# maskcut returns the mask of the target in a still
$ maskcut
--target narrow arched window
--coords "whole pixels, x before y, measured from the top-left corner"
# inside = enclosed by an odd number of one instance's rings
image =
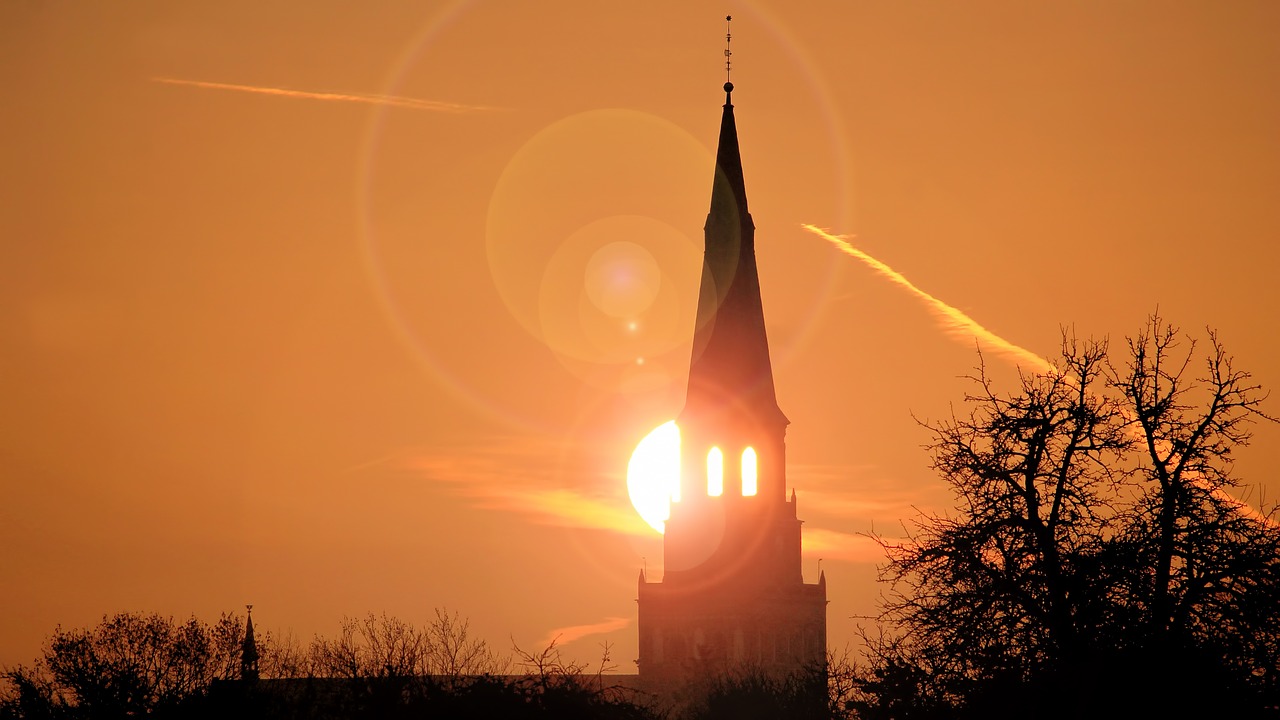
[[[708,454],[707,461],[707,491],[709,496],[721,496],[723,492],[723,452],[717,447],[712,447]]]
[[[742,452],[741,465],[742,496],[756,496],[758,487],[757,482],[757,457],[756,453],[752,447],[748,447]]]

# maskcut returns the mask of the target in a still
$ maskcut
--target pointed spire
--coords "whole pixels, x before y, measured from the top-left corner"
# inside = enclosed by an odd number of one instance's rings
[[[718,142],[716,162],[716,181],[713,185],[712,204],[712,212],[716,213],[716,200],[733,201],[733,205],[723,208],[745,215],[747,211],[744,174],[740,154],[731,94],[734,88],[733,83],[725,82],[724,87],[726,98]]]
[[[690,421],[729,422],[756,429],[779,428],[789,423],[777,404],[765,329],[754,247],[754,225],[748,209],[744,176],[731,97],[733,83],[725,82],[726,100],[723,108],[709,213],[704,230],[705,240],[704,262],[687,396],[681,424]]]
[[[246,605],[247,615],[245,635],[242,645],[241,662],[241,680],[248,681],[256,681],[260,678],[258,665],[259,659],[251,613],[253,605]]]

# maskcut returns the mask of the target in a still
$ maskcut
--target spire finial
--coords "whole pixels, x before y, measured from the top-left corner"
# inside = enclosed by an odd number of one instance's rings
[[[726,71],[726,92],[731,91],[732,87],[730,80],[731,62],[731,57],[732,53],[730,48],[731,38],[730,26],[732,18],[732,15],[726,15],[726,48],[724,52]]]

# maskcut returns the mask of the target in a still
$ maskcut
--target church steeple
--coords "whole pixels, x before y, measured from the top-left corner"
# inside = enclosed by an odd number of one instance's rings
[[[252,605],[246,605],[247,615],[245,634],[242,644],[241,661],[241,680],[252,682],[259,680],[259,657],[251,614]]]
[[[788,422],[777,405],[765,329],[755,253],[755,226],[749,211],[731,94],[732,83],[725,83],[726,101],[723,109],[708,218],[704,227],[705,251],[686,412],[702,413],[731,402],[754,415],[759,422],[784,425]]]
[[[804,583],[801,567],[801,522],[797,516],[795,495],[787,496],[785,436],[788,420],[777,405],[755,255],[755,228],[748,206],[730,82],[726,82],[709,211],[704,228],[705,245],[697,317],[685,405],[678,418],[681,462],[679,495],[674,495],[665,529],[662,581],[651,582],[643,570],[638,581],[639,666],[641,678],[658,692],[701,681],[719,672],[749,668],[782,678],[820,665],[825,657],[825,576],[816,584]]]
[[[680,494],[671,506],[664,546],[666,578],[718,576],[735,582],[768,583],[800,581],[799,521],[795,519],[795,503],[786,496],[785,437],[788,421],[776,401],[755,253],[755,227],[748,207],[732,97],[733,84],[727,82],[709,209],[704,229],[705,247],[697,317],[685,405],[678,418],[681,442]]]
[[[733,84],[729,80],[731,34],[726,30],[726,98],[721,119],[709,212],[704,229],[705,249],[694,342],[685,407],[678,422],[683,429],[696,425],[719,427],[716,434],[759,436],[782,432],[789,422],[777,405],[765,328],[755,253],[755,226],[749,211],[732,98]]]

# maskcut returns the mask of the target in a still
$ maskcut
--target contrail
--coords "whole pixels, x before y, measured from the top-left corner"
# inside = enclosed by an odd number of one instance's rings
[[[802,228],[830,242],[843,252],[854,257],[894,283],[903,287],[923,301],[942,318],[949,330],[967,332],[980,341],[988,343],[1007,355],[1026,361],[1037,370],[1044,373],[1056,374],[1059,370],[1045,359],[991,332],[963,312],[920,289],[902,275],[887,265],[855,247],[847,241],[846,236],[834,235],[814,225],[802,224]],[[1280,523],[1244,501],[1232,495],[1223,488],[1214,486],[1201,476],[1193,475],[1189,480],[1209,492],[1220,500],[1234,507],[1246,516],[1274,528],[1280,527]],[[1169,447],[1166,440],[1157,445],[1157,452],[1168,453]],[[1131,423],[1134,419],[1133,410],[1124,409],[1124,414]],[[1141,439],[1140,432],[1131,429],[1134,439]]]
[[[998,352],[1004,353],[1028,364],[1039,372],[1055,372],[1054,366],[1042,357],[1003,338],[989,330],[962,311],[922,290],[889,266],[853,246],[844,236],[834,235],[814,225],[802,224],[804,229],[830,242],[843,252],[859,260],[884,277],[904,288],[927,304],[942,321],[949,331],[967,333],[984,344],[990,345]]]
[[[284,97],[377,105],[457,114],[482,111],[490,111],[497,108],[485,106],[470,105],[390,95],[322,92],[307,91],[281,88],[190,80],[162,77],[152,77],[152,81],[161,83],[210,89],[227,90]]]

